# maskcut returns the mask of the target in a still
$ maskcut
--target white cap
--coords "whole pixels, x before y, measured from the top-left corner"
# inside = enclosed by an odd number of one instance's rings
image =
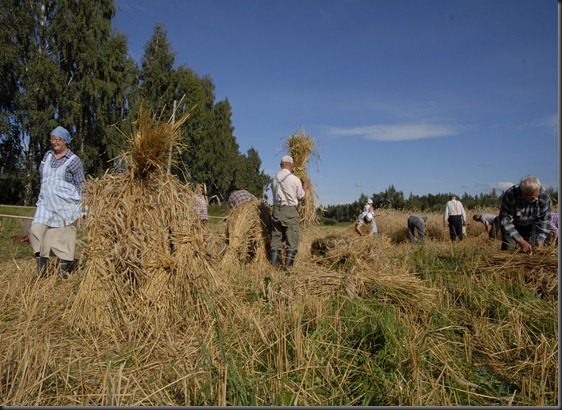
[[[373,202],[373,200],[369,198],[367,202],[368,204],[372,204]]]
[[[373,218],[373,217],[371,213],[367,213],[364,218],[365,218],[365,219],[367,222],[371,222]]]
[[[288,155],[286,155],[281,158],[281,163],[288,163],[292,165],[294,165],[294,162],[292,157]]]

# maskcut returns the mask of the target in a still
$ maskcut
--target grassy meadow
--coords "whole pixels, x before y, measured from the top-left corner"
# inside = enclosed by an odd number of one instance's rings
[[[429,214],[426,245],[410,245],[406,227],[407,213],[382,210],[376,237],[358,236],[352,224],[313,226],[304,230],[293,270],[274,270],[263,256],[248,262],[229,256],[225,236],[225,219],[212,218],[198,237],[183,235],[180,243],[195,245],[197,263],[183,265],[177,260],[146,262],[148,287],[135,291],[115,282],[114,276],[93,277],[85,262],[89,258],[103,264],[105,256],[88,249],[87,226],[79,228],[79,254],[82,266],[66,281],[54,275],[34,282],[35,262],[30,246],[12,239],[22,231],[21,219],[0,218],[0,374],[0,406],[353,406],[558,406],[558,247],[551,246],[530,255],[499,252],[500,242],[487,239],[482,223],[469,223],[465,240],[452,244],[442,223],[442,214]],[[189,287],[168,272],[179,272],[189,277]],[[139,250],[139,260],[146,261],[147,249]]]

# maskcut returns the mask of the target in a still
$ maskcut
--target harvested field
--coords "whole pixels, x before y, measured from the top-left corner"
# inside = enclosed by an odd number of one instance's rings
[[[289,270],[274,269],[267,260],[269,207],[258,200],[242,204],[213,226],[201,226],[193,210],[193,190],[162,171],[167,155],[150,158],[141,154],[127,157],[131,166],[124,174],[109,174],[88,183],[88,214],[79,227],[80,266],[68,280],[59,279],[52,263],[49,277],[34,282],[35,263],[28,244],[12,240],[15,230],[10,223],[2,227],[5,259],[0,262],[0,295],[3,307],[0,324],[1,406],[439,406],[558,406],[558,305],[557,296],[558,247],[551,246],[529,255],[499,252],[500,241],[489,241],[479,225],[469,225],[467,239],[451,244],[440,214],[429,214],[426,245],[410,245],[406,230],[407,213],[382,209],[377,237],[358,236],[352,224],[329,228],[306,220],[294,267]],[[138,144],[143,146],[142,135],[153,137],[154,124],[145,129],[139,124]],[[173,127],[164,133],[171,137],[159,152],[167,153],[173,141]]]

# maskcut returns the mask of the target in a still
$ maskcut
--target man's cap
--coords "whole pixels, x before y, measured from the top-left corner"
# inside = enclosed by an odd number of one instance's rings
[[[49,134],[52,136],[58,137],[62,139],[68,143],[70,143],[71,139],[70,133],[63,127],[62,126],[58,126]]]
[[[292,165],[294,165],[294,162],[292,157],[288,155],[286,155],[281,158],[281,163],[288,163]]]
[[[372,204],[373,202],[373,200],[369,198],[367,202],[368,204]]]
[[[367,213],[364,217],[364,218],[367,222],[371,222],[373,218],[372,214],[371,213]]]

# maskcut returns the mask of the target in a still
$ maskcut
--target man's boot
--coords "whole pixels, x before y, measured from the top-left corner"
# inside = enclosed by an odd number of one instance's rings
[[[297,251],[293,250],[287,250],[286,253],[285,263],[285,267],[288,268],[292,267],[294,263],[294,259],[296,255]]]
[[[273,267],[276,268],[278,264],[279,260],[279,251],[277,250],[271,250],[270,253],[270,260]]]
[[[46,276],[47,268],[47,264],[48,258],[39,256],[39,253],[36,253],[37,269],[37,274],[36,272],[35,278],[44,277]]]
[[[63,279],[67,279],[69,274],[73,271],[75,265],[74,261],[64,260],[60,259],[60,275]]]

